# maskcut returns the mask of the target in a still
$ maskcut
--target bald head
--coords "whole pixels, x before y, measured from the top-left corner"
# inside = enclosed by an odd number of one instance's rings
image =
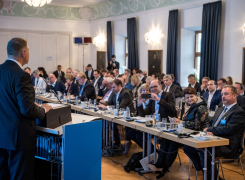
[[[55,82],[56,78],[54,74],[50,74],[48,77],[51,84],[53,84]]]
[[[161,82],[157,80],[153,80],[150,85],[151,89],[152,92],[156,94],[159,94],[162,90]]]

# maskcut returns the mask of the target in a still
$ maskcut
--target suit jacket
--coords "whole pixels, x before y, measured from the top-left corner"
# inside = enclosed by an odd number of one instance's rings
[[[144,76],[141,80],[142,84],[146,83],[146,78]]]
[[[83,89],[81,96],[80,95],[81,101],[84,101],[84,97],[85,98],[93,100],[97,98],[96,97],[95,89],[92,83],[88,80],[87,80]],[[80,86],[80,90],[82,89],[82,86]],[[80,91],[78,92],[80,93]]]
[[[176,117],[177,113],[175,107],[174,94],[170,92],[164,92],[163,90],[161,98],[159,102],[159,110],[161,119],[164,118],[168,118],[168,116],[172,117]],[[144,115],[150,115],[155,113],[155,102],[154,100],[150,100],[149,104],[147,105],[145,109],[144,110],[142,105],[138,107],[138,110],[139,116],[144,117],[146,116]]]
[[[208,88],[201,90],[201,85],[198,91],[199,93],[200,91],[200,96],[204,96],[202,95],[206,92],[208,92]]]
[[[182,88],[179,82],[176,80],[174,80],[173,84],[178,85],[180,86],[180,89],[182,93]]]
[[[213,127],[215,123],[224,109],[224,107],[219,108],[215,113],[211,121],[209,122],[207,131],[212,132],[214,135],[229,139],[229,145],[226,146],[216,147],[216,151],[217,157],[223,157],[231,159],[238,158],[239,152],[239,151],[242,147],[241,146],[241,138],[242,138],[244,134],[245,122],[245,111],[242,110],[238,105],[239,104],[236,104],[231,108],[223,115],[222,119],[226,120],[225,124],[223,124],[219,123],[216,127]]]
[[[69,89],[70,87],[69,92],[70,94],[76,96],[78,96],[79,92],[78,93],[78,88],[77,83],[76,85],[73,81],[72,83],[69,88],[68,86]],[[69,90],[64,91],[67,93],[68,91]]]
[[[57,95],[57,91],[60,91],[63,95],[65,92],[66,88],[64,84],[62,83],[64,82],[62,82],[58,80],[57,79],[55,86],[53,87],[52,85],[48,85],[46,88],[46,91],[49,92],[51,91],[49,90],[54,90]]]
[[[133,87],[129,82],[124,85],[124,86],[126,89],[133,90]]]
[[[125,108],[129,107],[130,109],[131,114],[133,111],[134,113],[134,111],[133,101],[130,94],[128,90],[124,88],[123,87],[120,93],[118,98],[119,104],[119,108]],[[116,98],[117,94],[115,93],[114,93],[111,99],[109,99],[111,100],[107,102],[107,105],[116,105]]]
[[[63,82],[64,84],[66,82],[65,75],[66,74],[62,71],[61,70],[61,75],[59,80]],[[58,80],[58,74],[59,76],[58,71],[58,70],[54,71],[53,73],[56,77]]]
[[[198,92],[201,85],[197,82],[196,83],[194,87],[196,90]],[[191,87],[190,83],[188,86],[189,87]]]
[[[104,77],[100,77],[97,82],[96,84],[98,89],[99,88],[100,88],[102,84],[103,78]],[[95,77],[92,82],[93,86],[95,82]],[[95,87],[95,86],[94,85],[94,87]]]
[[[88,77],[88,71],[85,72],[85,74],[88,80],[93,80],[94,78],[93,72],[94,72],[92,68],[91,77]]]
[[[216,90],[212,98],[210,105],[210,109],[213,111],[215,111],[216,104],[217,105],[219,105],[222,101],[221,92]],[[204,93],[203,96],[203,97],[206,101],[208,103],[209,92],[208,91]]]
[[[114,68],[113,63],[111,64],[109,63],[107,67],[108,72],[109,71],[113,71],[114,69],[118,69],[118,71],[120,67],[120,63],[116,61],[115,60],[115,65],[116,65]]]
[[[36,139],[36,118],[41,119],[45,119],[45,112],[44,108],[40,107],[35,104],[35,94],[30,74],[21,69],[19,65],[12,61],[8,60],[0,65],[0,116],[0,148],[11,150],[30,150],[35,149]]]
[[[101,96],[102,98],[103,99],[107,92],[111,90],[108,89],[106,88],[102,89],[99,89],[98,94],[98,96]],[[114,94],[113,92],[112,92],[108,100],[109,101],[110,101]]]
[[[182,93],[179,86],[175,84],[172,83],[171,88],[170,86],[169,92],[172,92],[175,96],[175,98],[180,97],[182,97]],[[164,84],[162,87],[163,91],[164,91],[166,86]]]

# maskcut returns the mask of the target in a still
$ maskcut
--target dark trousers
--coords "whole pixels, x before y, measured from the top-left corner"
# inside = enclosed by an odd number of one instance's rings
[[[119,131],[117,125],[119,124],[114,123],[114,129],[113,127],[114,135],[114,140],[116,145],[118,145],[122,142],[120,142],[120,138]]]
[[[161,166],[165,172],[171,167],[177,156],[179,147],[180,147],[180,144],[176,142],[166,139],[162,139],[161,142],[159,154],[157,162],[157,164],[161,165]]]
[[[185,153],[192,161],[197,171],[203,170],[202,169],[202,165],[204,165],[204,153],[200,149],[192,148],[194,147],[184,146],[183,149]],[[212,164],[211,166],[212,157],[208,152],[207,154],[207,179],[209,180],[209,179],[211,180],[211,176],[212,170],[211,172]],[[217,168],[215,165],[215,179],[217,176]],[[219,153],[215,151],[215,157],[221,157],[217,154]],[[212,152],[212,148],[208,148],[208,151],[211,152]],[[215,149],[217,149],[216,147]]]
[[[136,143],[143,149],[143,132],[135,130],[136,129],[126,128],[125,126],[126,135],[125,139],[128,140],[132,140]],[[147,137],[145,137],[145,150],[147,150]],[[154,148],[153,144],[151,142],[151,152],[153,152]]]
[[[0,147],[0,180],[31,180],[33,179],[34,171],[35,151],[36,150],[17,151],[19,150],[11,150],[1,149]]]

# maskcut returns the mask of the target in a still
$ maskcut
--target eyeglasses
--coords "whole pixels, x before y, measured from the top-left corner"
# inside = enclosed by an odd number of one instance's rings
[[[151,87],[153,86],[150,87],[151,89],[156,88],[160,85],[154,85],[156,86]]]

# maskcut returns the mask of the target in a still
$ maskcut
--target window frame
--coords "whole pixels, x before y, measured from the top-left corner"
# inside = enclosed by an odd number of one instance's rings
[[[128,52],[127,49],[127,43],[128,37],[125,37],[125,60],[125,65],[128,69],[127,59],[128,55],[128,53],[126,53],[127,52]]]
[[[196,59],[197,57],[201,57],[201,52],[196,52],[197,39],[196,35],[197,37],[197,34],[202,33],[202,31],[195,31],[195,41],[194,54],[194,69],[196,69]],[[198,79],[200,78],[199,76]]]

